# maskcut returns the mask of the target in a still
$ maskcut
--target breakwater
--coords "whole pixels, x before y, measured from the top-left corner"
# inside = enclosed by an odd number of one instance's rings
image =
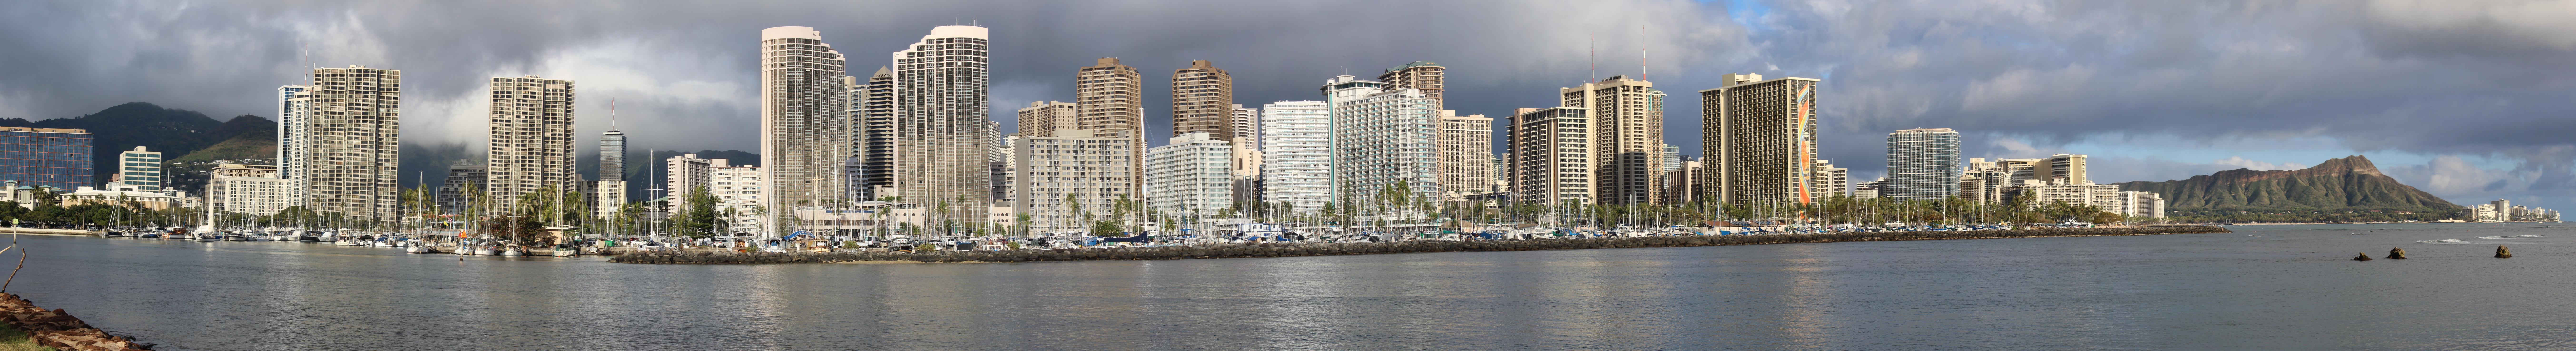
[[[883,261],[945,262],[1037,262],[1052,261],[1241,258],[1447,252],[1482,252],[1614,248],[1680,247],[1844,242],[2091,236],[2111,236],[2210,233],[2229,233],[2228,228],[2213,226],[2162,226],[2158,227],[1905,232],[1864,232],[1762,235],[1687,235],[1683,236],[1472,241],[1420,240],[1368,243],[1246,243],[1143,247],[1114,247],[1055,250],[1027,250],[909,253],[867,252],[795,253],[659,252],[632,253],[611,258],[609,262],[653,264],[763,264]]]
[[[60,309],[48,310],[39,307],[15,294],[0,293],[0,322],[28,334],[29,339],[40,345],[68,351],[135,351],[148,350],[154,345],[134,343],[130,337],[114,336],[92,326]]]

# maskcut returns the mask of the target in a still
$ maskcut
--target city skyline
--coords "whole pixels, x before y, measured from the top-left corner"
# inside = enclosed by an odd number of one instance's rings
[[[1221,63],[1237,76],[1237,104],[1309,99],[1302,82],[1337,73],[1364,75],[1404,62],[1433,61],[1459,74],[1445,83],[1444,109],[1495,116],[1548,99],[1540,90],[1598,76],[1647,73],[1667,92],[1714,88],[1712,75],[1736,71],[1828,79],[1821,155],[1853,168],[1854,178],[1883,176],[1873,135],[1904,128],[1957,128],[1967,157],[2024,158],[2060,153],[2096,155],[2097,182],[2177,179],[2229,168],[2286,169],[2341,155],[2366,154],[2387,164],[2391,175],[2455,201],[2503,197],[2561,207],[2570,193],[2568,144],[2531,133],[2565,130],[2565,122],[2546,119],[2566,109],[2563,102],[2512,97],[2561,94],[2566,88],[2530,85],[2546,79],[2503,79],[2477,91],[2512,102],[2481,105],[2460,97],[2424,98],[2392,91],[2342,88],[2344,80],[2444,64],[2471,68],[2456,77],[2486,77],[2516,69],[2555,77],[2566,73],[2518,63],[2568,55],[2545,37],[2515,34],[2455,43],[2472,48],[2520,55],[2439,56],[2426,38],[2455,38],[2476,14],[2390,19],[2391,9],[2312,4],[2258,12],[2330,10],[2340,15],[2302,22],[2347,27],[2405,22],[2426,26],[2373,26],[2373,35],[2340,39],[2282,27],[2235,23],[2204,30],[2146,25],[2167,31],[2092,46],[2077,40],[2121,34],[2112,24],[2040,32],[2044,18],[2010,19],[1976,33],[2056,44],[2078,52],[1981,63],[1973,58],[2016,52],[2008,48],[1944,49],[1940,43],[1975,43],[1969,39],[1915,39],[1858,48],[1786,41],[1800,34],[1845,41],[1885,36],[1879,32],[1836,32],[1833,28],[1892,28],[1889,32],[1921,33],[1939,20],[2002,13],[2000,4],[1926,10],[1882,21],[1834,17],[1824,9],[1792,3],[1646,4],[1612,2],[1588,8],[1551,4],[1487,14],[1526,16],[1543,12],[1571,14],[1571,30],[1500,30],[1488,25],[1445,30],[1433,25],[1462,23],[1448,16],[1398,28],[1445,41],[1338,58],[1313,52],[1327,45],[1295,41],[1264,41],[1165,48],[1142,45],[1173,34],[1132,32],[1137,25],[1079,21],[1038,26],[1022,14],[975,11],[971,3],[892,9],[899,13],[940,13],[993,28],[1006,58],[996,62],[992,106],[1023,106],[1030,101],[1069,99],[1061,72],[1097,57],[1121,57],[1142,72],[1178,69],[1201,58]],[[38,119],[68,117],[116,102],[148,101],[220,115],[251,114],[277,119],[259,87],[216,92],[187,87],[294,85],[296,71],[358,64],[410,71],[404,140],[420,145],[467,142],[482,123],[472,117],[480,79],[528,74],[587,82],[585,105],[623,97],[635,148],[753,150],[755,132],[738,127],[756,119],[746,77],[754,77],[742,32],[773,26],[816,26],[842,51],[889,52],[921,28],[952,23],[952,19],[849,20],[814,15],[726,16],[677,28],[549,34],[490,47],[463,48],[422,37],[428,28],[386,19],[407,14],[359,10],[346,17],[288,13],[281,20],[354,33],[328,36],[326,30],[206,23],[239,14],[251,7],[212,6],[171,11],[171,25],[213,28],[215,33],[288,33],[241,48],[187,48],[199,57],[238,56],[258,60],[202,62],[242,73],[213,74],[206,68],[165,67],[160,79],[117,79],[95,70],[0,71],[0,117]],[[2253,30],[2258,38],[2306,40],[2319,49],[2228,60],[2218,44],[2184,45],[2179,56],[2142,56],[2104,48],[2161,45],[2154,38],[2203,37],[2222,29]],[[2491,132],[2403,119],[2442,106],[2484,106],[2460,112],[2540,127]],[[1697,145],[1691,100],[1667,101],[1667,144]],[[1165,92],[1147,85],[1145,139],[1155,146],[1170,129]],[[2264,102],[2215,97],[2198,79],[2290,92]],[[150,81],[155,87],[137,89],[119,82],[45,92],[26,89],[50,76],[77,81]],[[132,50],[20,50],[6,56],[49,63],[68,51],[130,57]],[[2329,67],[2245,73],[2328,55],[2362,57],[2328,60]],[[2124,10],[2080,4],[2055,4],[2059,17]],[[1069,46],[1068,39],[1107,33],[1133,34],[1101,45]],[[731,13],[687,6],[634,13],[645,19],[686,12]],[[1650,13],[1643,28],[1603,18],[1612,13]],[[670,58],[605,59],[635,51],[691,53]],[[133,38],[131,31],[96,31],[79,39]],[[2416,83],[2467,87],[2465,80],[2445,77]],[[1918,73],[1946,65],[1960,74],[1941,78]],[[2495,25],[2511,34],[2534,25],[2506,20]],[[686,138],[691,130],[709,130],[732,137]],[[426,17],[471,8],[427,6]],[[1640,69],[1639,37],[1653,43]],[[2147,101],[2173,102],[2148,109],[2120,108]],[[601,132],[604,124],[581,125],[576,135]],[[609,30],[638,28],[627,23],[593,23]],[[630,33],[678,33],[665,41]],[[2242,36],[2214,36],[2219,43],[2252,41]],[[1518,58],[1479,57],[1498,52],[1528,53]],[[541,21],[523,25],[544,28],[569,24]],[[81,25],[120,25],[125,22],[92,20]],[[1599,50],[1587,50],[1586,37],[1597,37]],[[2429,62],[2395,62],[2403,57],[2428,57]],[[1268,8],[1296,18],[1301,10]],[[596,145],[583,139],[584,158]],[[2061,95],[2091,91],[2105,97]],[[2180,11],[2153,6],[2138,11]]]

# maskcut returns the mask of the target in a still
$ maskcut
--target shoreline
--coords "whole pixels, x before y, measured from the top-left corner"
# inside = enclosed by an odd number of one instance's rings
[[[2173,226],[2157,227],[1908,232],[1751,235],[1697,235],[1652,237],[1508,240],[1502,241],[1466,241],[1420,240],[1370,243],[1242,243],[1178,246],[1087,248],[1060,250],[1026,250],[923,253],[851,252],[816,253],[646,252],[610,257],[611,263],[654,264],[777,264],[800,263],[997,263],[1069,261],[1199,259],[1322,256],[1444,252],[1484,252],[1625,248],[1757,245],[1870,241],[1959,240],[2014,238],[2116,236],[2228,233],[2233,231],[2217,226]]]
[[[94,327],[60,309],[46,310],[16,294],[0,293],[0,323],[4,323],[20,332],[27,334],[27,339],[39,345],[67,351],[129,351],[148,350],[155,345],[134,343],[131,337],[117,336]]]

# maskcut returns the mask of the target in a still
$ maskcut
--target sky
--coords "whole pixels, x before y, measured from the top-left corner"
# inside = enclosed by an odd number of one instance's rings
[[[1237,104],[1318,99],[1316,87],[1337,74],[1367,77],[1415,60],[1448,66],[1447,109],[1499,118],[1518,107],[1554,107],[1556,89],[1611,75],[1645,77],[1667,94],[1667,140],[1698,155],[1698,90],[1717,87],[1721,73],[1821,78],[1823,156],[1866,180],[1884,174],[1884,134],[1897,128],[1944,127],[1963,131],[1967,157],[2035,157],[2058,153],[2088,154],[2096,182],[2179,179],[2229,169],[2296,169],[2335,157],[2366,155],[2391,176],[2459,204],[2504,199],[2559,209],[2576,204],[2576,0],[2074,1],[1394,1],[1382,0],[1022,1],[193,1],[23,0],[0,2],[0,118],[63,119],[135,100],[222,116],[275,116],[273,90],[316,68],[357,64],[404,71],[406,143],[481,143],[480,98],[486,78],[531,75],[578,81],[581,135],[617,128],[631,135],[633,148],[757,150],[758,32],[772,26],[813,26],[865,76],[936,25],[971,24],[992,28],[992,110],[1008,129],[1010,111],[1034,101],[1070,101],[1074,69],[1113,56],[1146,73],[1148,135],[1168,135],[1168,72],[1207,59],[1235,75]]]

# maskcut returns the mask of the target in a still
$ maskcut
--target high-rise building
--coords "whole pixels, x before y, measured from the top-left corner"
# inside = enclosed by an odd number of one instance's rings
[[[1332,111],[1332,185],[1334,201],[1345,204],[1370,201],[1383,191],[1401,186],[1409,188],[1414,199],[1437,199],[1442,187],[1439,182],[1438,110],[1435,102],[1413,89],[1383,90],[1380,82],[1356,80],[1353,76],[1344,75],[1328,81],[1321,88]]]
[[[695,192],[704,191],[711,191],[711,168],[722,164],[722,159],[710,159],[698,158],[696,154],[684,154],[665,159],[664,176],[666,199],[664,213],[669,216],[676,217],[684,215],[690,210],[688,198]]]
[[[1138,168],[1129,171],[1134,175],[1142,172],[1141,154],[1145,148],[1143,117],[1143,90],[1141,73],[1132,67],[1121,64],[1118,58],[1100,58],[1095,65],[1078,68],[1075,93],[1078,106],[1077,129],[1092,131],[1094,137],[1105,137],[1123,135],[1130,137],[1131,143],[1125,148],[1130,154],[1112,157],[1125,157]],[[1131,187],[1140,188],[1144,185],[1140,177]]]
[[[279,213],[288,207],[287,183],[276,177],[276,167],[271,165],[219,164],[210,172],[206,198],[207,204],[220,213],[237,213],[259,215],[267,215]]]
[[[1191,67],[1176,70],[1172,79],[1172,120],[1174,124],[1172,132],[1177,136],[1195,132],[1207,132],[1213,140],[1232,143],[1236,140],[1233,109],[1240,106],[1233,103],[1233,81],[1229,73],[1222,69],[1214,67],[1210,61],[1196,60],[1191,63]]]
[[[1959,181],[1960,197],[1965,200],[1980,203],[1997,203],[2007,200],[2003,196],[2003,189],[2017,184],[2013,171],[2004,167],[2005,162],[1990,162],[1983,158],[1970,158]],[[2022,170],[2022,174],[2029,174],[2026,166]]]
[[[1080,129],[1076,120],[1079,113],[1078,104],[1067,102],[1043,101],[1032,101],[1029,106],[1017,110],[1017,135],[1026,137],[1047,136],[1057,135],[1054,131]]]
[[[1244,108],[1239,104],[1231,104],[1232,122],[1235,138],[1230,142],[1233,147],[1233,200],[1241,210],[1258,210],[1261,203],[1262,172],[1261,167],[1267,161],[1261,148],[1260,109],[1254,108]]]
[[[1696,180],[1696,172],[1701,171],[1702,163],[1697,160],[1687,159],[1674,163],[1679,166],[1676,170],[1667,172],[1664,194],[1666,198],[1664,202],[1670,204],[1685,204],[1693,201],[1692,183]]]
[[[1828,160],[1815,160],[1813,174],[1815,178],[1813,182],[1817,189],[1815,197],[1821,199],[1850,195],[1848,172],[1847,168],[1833,166]]]
[[[853,162],[847,178],[851,199],[872,200],[893,195],[880,193],[894,185],[896,164],[896,98],[894,77],[890,68],[882,67],[861,83],[851,76],[851,110],[853,143],[852,148]]]
[[[2512,215],[2510,210],[2513,206],[2511,201],[2506,199],[2498,199],[2488,203],[2493,209],[2493,215],[2490,216],[2489,222],[2507,222],[2517,220]]]
[[[1080,130],[1058,130],[1056,136],[1022,137],[1014,148],[1014,158],[1021,182],[1015,189],[1018,199],[1014,213],[1029,214],[1031,231],[1039,233],[1087,232],[1092,220],[1106,220],[1112,213],[1112,205],[1120,199],[1139,200],[1133,180],[1137,175],[1131,173],[1135,159],[1121,157],[1132,152],[1118,149],[1127,145],[1129,136],[1091,137],[1089,132]]]
[[[1233,136],[1235,140],[1230,140],[1239,148],[1244,148],[1252,150],[1261,150],[1260,138],[1261,131],[1260,108],[1245,108],[1240,104],[1231,104]]]
[[[1700,181],[1697,199],[1741,205],[1782,205],[1810,203],[1818,199],[1811,161],[1818,158],[1817,121],[1817,79],[1792,77],[1764,80],[1757,74],[1727,74],[1725,87],[1701,90],[1704,168],[1708,169]]]
[[[1319,101],[1281,101],[1263,105],[1260,114],[1263,163],[1261,167],[1261,201],[1268,203],[1286,202],[1293,213],[1314,213],[1332,198],[1333,131],[1330,105]]]
[[[2087,175],[2087,155],[2077,154],[2056,154],[2034,164],[2032,168],[2033,178],[2048,182],[2068,184],[2093,184]]]
[[[517,199],[525,194],[549,190],[559,193],[571,191],[580,180],[574,170],[576,148],[574,135],[575,113],[575,84],[569,80],[543,79],[533,74],[517,78],[490,78],[489,83],[487,164],[489,168],[487,190],[497,208],[515,208]]]
[[[2122,191],[2118,193],[2120,201],[2119,206],[2113,210],[2133,221],[2153,221],[2165,218],[2165,202],[2159,193],[2151,192]]]
[[[996,206],[987,206],[992,207],[1010,208],[1010,203],[1015,200],[1015,188],[1017,184],[1016,161],[1012,148],[1021,137],[1016,135],[1007,135],[1001,137],[992,152],[992,160],[989,167],[992,179],[991,196]],[[1007,213],[994,213],[992,217],[1008,219]]]
[[[1434,109],[1444,108],[1445,100],[1445,67],[1433,62],[1423,61],[1417,61],[1387,69],[1378,77],[1378,81],[1385,83],[1384,89],[1390,90],[1405,89],[1415,89],[1432,101]]]
[[[777,199],[777,197],[794,195],[777,193],[770,190],[775,184],[763,185],[763,167],[756,165],[727,165],[727,159],[712,159],[708,169],[709,193],[716,198],[714,212],[730,225],[725,229],[729,233],[772,233],[761,224],[768,222],[763,219],[775,211],[775,207],[766,207],[766,204],[791,203],[789,199]]]
[[[441,214],[462,214],[467,213],[473,193],[485,193],[488,170],[486,165],[472,163],[468,160],[460,159],[447,167],[441,186],[436,189],[435,202]]]
[[[1856,199],[1871,199],[1883,197],[1883,190],[1884,186],[1887,182],[1885,177],[1881,177],[1873,181],[1859,184],[1855,186],[1851,196]]]
[[[1495,180],[1492,176],[1494,120],[1481,114],[1458,116],[1454,110],[1441,110],[1439,117],[1439,130],[1438,138],[1440,157],[1438,165],[1442,193],[1454,198],[1470,194],[1492,192]]]
[[[1559,90],[1563,98],[1560,106],[1590,109],[1592,141],[1589,151],[1595,154],[1595,199],[1605,204],[1648,204],[1660,201],[1666,158],[1663,153],[1663,104],[1666,94],[1654,89],[1651,82],[1615,76]]]
[[[278,88],[279,123],[275,158],[279,171],[275,177],[288,183],[288,197],[285,201],[291,206],[304,206],[308,188],[304,183],[304,172],[307,167],[306,149],[312,145],[309,115],[317,110],[311,108],[312,99],[309,85],[285,85]]]
[[[1589,109],[1576,107],[1519,108],[1507,125],[1509,164],[1512,199],[1521,204],[1555,205],[1560,204],[1588,204],[1594,202],[1595,153],[1591,153],[1592,137]]]
[[[767,165],[759,169],[772,184],[763,190],[775,196],[763,199],[765,207],[784,212],[789,206],[819,206],[837,203],[847,192],[847,168],[853,144],[848,110],[850,100],[845,57],[820,40],[820,34],[809,27],[773,27],[762,30],[761,154]]]
[[[1960,164],[1961,144],[1959,133],[1951,128],[1921,128],[1900,130],[1889,133],[1886,140],[1886,155],[1889,198],[1898,201],[1937,201],[1960,195],[1963,169]]]
[[[594,183],[595,187],[589,190],[592,195],[594,207],[598,212],[594,215],[600,218],[610,218],[616,216],[618,210],[626,203],[628,190],[624,176],[624,165],[626,136],[620,131],[613,128],[604,132],[599,143],[600,157],[599,170],[600,180]]]
[[[1662,144],[1664,162],[1663,167],[1663,171],[1668,172],[1679,170],[1685,167],[1681,164],[1687,160],[1680,152],[1680,147],[1670,144]],[[1666,187],[1668,190],[1672,187]]]
[[[1168,214],[1181,215],[1219,215],[1233,205],[1231,200],[1233,184],[1232,155],[1235,148],[1228,142],[1214,139],[1214,134],[1205,132],[1194,132],[1171,138],[1169,144],[1151,149],[1145,154],[1146,187],[1143,193],[1148,206]]]
[[[952,205],[950,213],[933,214],[977,225],[987,221],[991,190],[990,153],[997,139],[988,121],[990,44],[987,28],[973,26],[939,26],[906,49],[893,53],[897,100],[897,190],[907,202],[927,204],[950,200],[964,205]]]
[[[321,213],[338,213],[360,221],[393,220],[399,208],[399,151],[401,71],[353,65],[345,68],[314,68],[304,120],[296,126],[307,130],[293,133],[305,136],[304,145],[280,146],[298,150],[302,159],[288,164],[298,167],[292,174],[304,189],[302,205]]]
[[[112,179],[108,188],[118,191],[157,191],[162,189],[162,156],[160,152],[147,151],[146,147],[138,146],[131,150],[120,152],[118,160],[119,166],[116,172],[111,175]]]

